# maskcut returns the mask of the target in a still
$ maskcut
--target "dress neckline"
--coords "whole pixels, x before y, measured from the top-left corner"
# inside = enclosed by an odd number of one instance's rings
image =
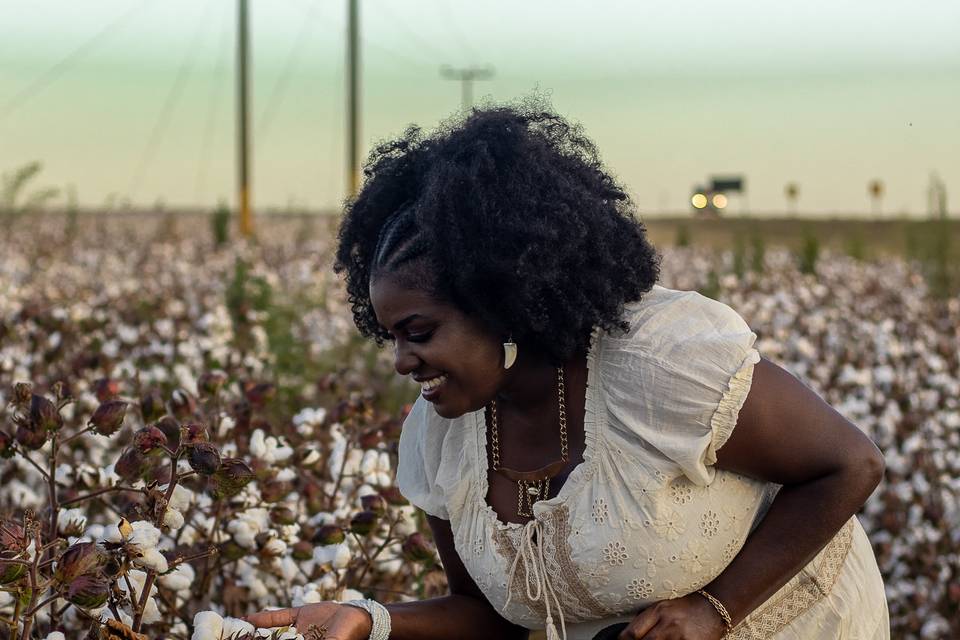
[[[570,472],[556,495],[550,499],[534,502],[532,520],[539,520],[545,510],[551,510],[562,505],[586,483],[596,466],[596,450],[602,434],[602,426],[604,414],[601,407],[600,379],[597,370],[597,363],[602,346],[600,342],[602,331],[600,327],[595,327],[592,332],[586,360],[587,374],[584,403],[584,415],[583,422],[585,443],[582,462],[578,463]],[[486,497],[489,490],[485,409],[481,408],[471,414],[476,434],[475,465],[479,490],[477,497],[481,508],[493,525],[502,530],[520,530],[529,523],[503,522]]]

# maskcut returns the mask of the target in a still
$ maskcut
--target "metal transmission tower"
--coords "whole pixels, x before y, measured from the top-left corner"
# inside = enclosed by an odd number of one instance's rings
[[[238,60],[238,204],[240,211],[240,232],[245,237],[253,236],[253,223],[250,209],[249,150],[250,145],[249,126],[249,76],[248,72],[249,40],[248,0],[238,0],[238,31],[237,35],[238,47],[237,52]]]
[[[466,111],[472,107],[473,101],[472,85],[475,80],[486,80],[491,79],[494,75],[494,71],[493,66],[459,68],[455,68],[445,65],[440,68],[441,77],[450,80],[456,80],[461,82],[462,98],[462,108]]]
[[[347,113],[348,120],[347,133],[347,195],[351,198],[357,194],[359,186],[359,147],[358,143],[359,117],[359,82],[360,60],[359,35],[359,11],[358,0],[348,0],[347,72],[347,92],[348,96]]]

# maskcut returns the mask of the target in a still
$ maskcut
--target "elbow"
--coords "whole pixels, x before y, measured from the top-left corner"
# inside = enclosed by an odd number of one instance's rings
[[[862,487],[862,494],[864,503],[884,478],[885,472],[885,460],[883,454],[871,441],[867,440],[862,447],[858,447],[857,453],[851,457],[849,468],[850,473],[856,478],[858,486]]]

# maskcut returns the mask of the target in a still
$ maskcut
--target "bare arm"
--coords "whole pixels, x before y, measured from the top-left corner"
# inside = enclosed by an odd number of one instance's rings
[[[731,564],[705,589],[723,602],[736,623],[761,604],[792,577],[822,549],[850,517],[858,511],[882,478],[884,471],[883,457],[871,440],[802,383],[780,367],[762,359],[755,367],[752,386],[730,439],[718,452],[717,466],[784,485],[767,513]]]
[[[718,451],[717,466],[750,476],[784,485],[768,511],[729,566],[704,589],[723,602],[735,626],[800,571],[859,509],[882,478],[884,467],[882,455],[868,438],[797,379],[766,359],[755,365],[752,386],[728,442]],[[619,636],[621,640],[645,638],[722,638],[725,628],[715,608],[697,592],[677,599],[661,601],[642,611]]]
[[[408,603],[393,604],[387,605],[392,621],[391,640],[447,640],[451,638],[486,640],[490,638],[525,640],[529,630],[509,623],[491,606],[468,573],[455,549],[449,521],[427,516],[449,584],[450,594],[444,597]]]
[[[496,612],[470,577],[456,552],[449,521],[427,516],[433,533],[448,580],[450,594],[444,597],[407,603],[386,605],[391,617],[391,640],[487,640],[494,638],[509,640],[527,640],[528,630],[511,624]],[[330,640],[366,640],[371,632],[372,624],[371,615],[359,608],[332,602],[319,602],[292,608],[263,611],[244,617],[247,621],[259,628],[273,628],[292,624],[303,634],[313,625],[325,629],[324,636]]]

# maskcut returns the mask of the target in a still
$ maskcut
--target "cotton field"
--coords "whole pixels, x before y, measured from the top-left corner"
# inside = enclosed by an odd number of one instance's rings
[[[0,627],[11,638],[79,637],[89,629],[103,627],[105,637],[227,638],[252,635],[299,638],[297,630],[257,631],[236,618],[263,608],[367,596],[390,602],[444,593],[444,581],[423,522],[393,487],[399,426],[417,390],[394,378],[390,355],[358,341],[341,287],[330,270],[332,227],[322,220],[285,220],[264,226],[258,242],[216,248],[203,219],[90,217],[68,236],[60,219],[19,224],[0,240]],[[813,274],[800,272],[794,255],[769,248],[757,270],[736,269],[732,253],[663,246],[662,285],[703,291],[733,306],[755,330],[761,354],[789,369],[873,438],[886,456],[887,476],[861,513],[886,581],[894,638],[960,638],[960,299],[930,297],[919,269],[896,258],[866,263],[837,255],[820,256]]]

